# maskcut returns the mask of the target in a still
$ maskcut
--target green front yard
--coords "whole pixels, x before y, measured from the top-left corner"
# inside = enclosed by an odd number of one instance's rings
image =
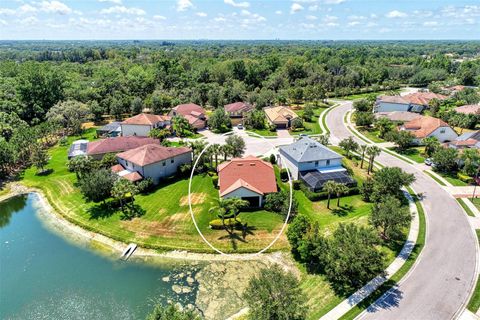
[[[293,135],[307,134],[308,135],[322,134],[323,133],[320,127],[319,122],[319,117],[322,112],[328,108],[320,107],[314,109],[314,116],[311,120],[310,122],[304,121],[306,120],[303,121],[304,125],[304,129],[302,130],[292,132]],[[304,110],[302,109],[300,110],[295,110],[295,111],[299,117],[303,117]]]
[[[468,186],[469,184],[463,181],[458,178],[456,173],[435,172],[449,182],[451,184],[454,186]]]
[[[379,134],[378,130],[365,128],[366,127],[356,127],[357,130],[366,137],[375,143],[380,143],[387,142],[377,135]]]
[[[418,146],[420,147],[411,147],[403,151],[399,151],[396,147],[392,147],[388,148],[388,149],[398,153],[399,154],[408,158],[417,163],[424,163],[426,156],[424,153],[424,149],[425,150],[423,146]]]

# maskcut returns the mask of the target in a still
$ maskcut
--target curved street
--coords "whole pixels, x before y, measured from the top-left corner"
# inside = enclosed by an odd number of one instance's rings
[[[420,170],[409,164],[383,151],[376,159],[380,163],[393,167],[400,167],[406,172],[414,174],[416,179],[412,186],[416,192],[423,193],[424,197],[422,202],[426,213],[427,229],[426,243],[420,256],[410,272],[400,281],[399,285],[391,289],[359,317],[367,319],[450,319],[458,317],[463,310],[475,283],[476,269],[476,238],[465,214],[455,199],[445,190]],[[360,144],[366,144],[348,130],[343,121],[345,115],[352,107],[352,102],[341,102],[339,106],[328,113],[326,119],[327,125],[331,132],[330,143],[337,144],[342,139],[351,136]]]

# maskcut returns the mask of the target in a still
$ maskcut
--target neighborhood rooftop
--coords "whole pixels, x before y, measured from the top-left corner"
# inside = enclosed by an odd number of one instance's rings
[[[137,125],[155,125],[156,123],[169,120],[171,118],[168,116],[155,115],[153,114],[142,113],[137,115],[136,115],[127,119],[122,122],[122,124]]]
[[[277,191],[276,181],[273,166],[269,163],[257,158],[253,156],[248,156],[244,158],[235,158],[230,161],[218,165],[220,194],[222,196],[231,192],[241,187],[248,189],[260,194],[265,194],[275,192]]]
[[[480,114],[480,104],[475,104],[477,105],[466,105],[455,108],[455,111],[459,113],[468,114]]]
[[[131,136],[126,137],[116,137],[103,139],[91,142],[88,143],[87,150],[87,154],[90,155],[100,154],[113,153],[124,151],[132,149],[148,144],[160,144],[159,140],[151,138],[143,137]]]
[[[136,165],[143,166],[154,163],[164,160],[186,153],[191,152],[191,149],[186,147],[167,147],[161,146],[157,144],[149,144],[140,147],[123,152],[118,154],[117,157],[136,164]]]
[[[247,111],[253,108],[251,105],[244,102],[237,102],[229,104],[228,104],[224,106],[225,111],[230,113],[243,111]]]
[[[410,131],[418,138],[424,138],[440,127],[448,127],[450,126],[441,119],[435,118],[428,116],[423,116],[420,118],[418,118],[404,124],[404,128]]]
[[[342,158],[342,156],[316,141],[308,137],[303,137],[297,141],[292,144],[280,147],[280,149],[290,156],[293,159],[298,162],[303,162],[316,161],[320,159]]]

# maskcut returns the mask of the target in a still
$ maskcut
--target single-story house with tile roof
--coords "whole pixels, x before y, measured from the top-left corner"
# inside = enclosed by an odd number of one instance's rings
[[[225,112],[232,118],[243,118],[246,113],[254,109],[255,108],[251,105],[247,103],[243,102],[237,102],[229,104],[228,104],[224,106]]]
[[[277,187],[275,175],[273,167],[271,163],[262,160],[253,156],[249,156],[242,158],[235,158],[218,166],[218,182],[220,197],[225,198],[231,198],[235,197],[240,198],[249,202],[251,207],[262,207],[266,194],[277,192]]]
[[[406,122],[422,117],[419,113],[417,113],[406,111],[394,111],[390,112],[379,112],[374,114],[375,118],[378,119],[383,118],[387,118],[392,121],[397,122]]]
[[[466,132],[459,136],[453,141],[446,143],[447,147],[453,148],[459,150],[470,148],[474,148],[479,149],[480,147],[480,130],[476,130],[478,131]]]
[[[160,182],[160,180],[176,174],[180,166],[184,164],[190,164],[192,161],[192,149],[185,147],[166,147],[156,144],[149,144],[117,154],[117,161],[125,170],[116,173],[123,177],[128,174],[129,174],[133,177],[151,178],[156,184]],[[114,166],[111,170],[119,170],[119,168]]]
[[[97,129],[96,128],[97,137],[113,137],[120,136],[122,132],[121,127],[121,122],[111,122]]]
[[[263,109],[267,119],[268,123],[274,125],[280,129],[285,129],[290,128],[292,120],[299,117],[294,111],[287,107],[283,106],[273,106],[269,107]]]
[[[279,164],[282,168],[288,168],[293,180],[302,180],[308,187],[311,191],[318,191],[322,189],[323,185],[326,181],[330,180],[349,185],[356,185],[355,180],[349,175],[347,171],[342,165],[342,156],[327,147],[308,137],[304,137],[291,144],[279,148],[280,153]]]
[[[196,129],[202,129],[206,127],[207,121],[206,113],[204,109],[200,106],[196,104],[192,103],[187,103],[189,104],[184,104],[178,105],[171,110],[169,114],[170,117],[177,116],[181,116],[185,117],[192,127]]]
[[[115,137],[102,139],[90,142],[87,145],[86,154],[90,156],[95,159],[102,159],[105,154],[112,153],[117,153],[137,148],[144,145],[151,144],[155,144],[159,145],[160,143],[158,139],[148,138],[149,137],[129,136],[126,137],[121,136]]]
[[[466,105],[455,108],[455,111],[458,113],[467,114],[480,115],[480,104],[475,104],[477,105]]]
[[[428,137],[433,137],[437,138],[441,142],[454,141],[458,136],[454,129],[452,128],[446,123],[443,120],[429,116],[422,116],[421,118],[415,119],[406,123],[400,127],[400,130],[410,131],[414,136],[414,143],[421,144],[422,140]]]
[[[139,114],[124,120],[121,124],[121,128],[122,136],[138,136],[147,137],[150,131],[155,128],[165,128],[170,126],[170,122],[171,118],[169,116],[149,114],[145,113],[141,113]]]
[[[446,96],[429,92],[417,92],[401,96],[388,96],[384,95],[377,98],[374,107],[374,113],[381,112],[403,111],[416,112],[420,113],[429,106],[429,102],[433,99],[443,100],[447,98]]]

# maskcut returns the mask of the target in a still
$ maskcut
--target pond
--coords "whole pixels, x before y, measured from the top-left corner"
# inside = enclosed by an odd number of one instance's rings
[[[157,302],[165,303],[171,299],[184,305],[194,302],[197,289],[195,284],[190,283],[190,293],[179,296],[172,291],[172,281],[168,282],[164,279],[177,278],[177,285],[186,285],[186,275],[193,271],[183,272],[185,266],[171,263],[159,266],[155,266],[109,259],[87,248],[74,244],[51,230],[40,217],[36,195],[31,194],[27,196],[19,196],[0,203],[0,319],[144,319]]]

